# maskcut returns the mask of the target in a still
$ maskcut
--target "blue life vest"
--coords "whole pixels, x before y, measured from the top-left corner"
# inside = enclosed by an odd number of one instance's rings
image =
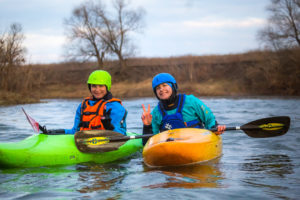
[[[178,95],[179,101],[178,99],[177,109],[175,114],[167,114],[166,110],[164,108],[162,103],[160,101],[158,107],[160,112],[162,116],[162,121],[160,127],[160,132],[167,130],[175,129],[180,128],[203,128],[204,126],[200,119],[198,120],[194,120],[187,122],[184,121],[182,113],[182,109],[185,101],[185,94],[180,94]]]

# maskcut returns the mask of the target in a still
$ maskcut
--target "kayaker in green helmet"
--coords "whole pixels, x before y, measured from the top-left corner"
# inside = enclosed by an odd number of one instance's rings
[[[112,130],[126,135],[126,122],[127,112],[125,108],[123,107],[120,99],[113,98],[113,96],[110,91],[111,87],[111,75],[107,71],[101,70],[96,70],[90,74],[87,82],[89,90],[90,90],[91,96],[84,99],[79,105],[76,111],[73,129],[64,129],[48,130],[44,127],[43,133],[52,135],[59,134],[73,134],[80,130]]]
[[[159,101],[157,106],[153,110],[150,114],[150,105],[148,105],[147,111],[143,103],[142,103],[143,111],[141,118],[143,122],[143,134],[156,134],[163,131],[172,129],[181,128],[201,128],[210,129],[215,127],[219,130],[215,134],[222,134],[227,126],[223,125],[218,125],[212,112],[201,100],[192,95],[181,94],[177,94],[178,88],[177,83],[175,79],[171,74],[167,73],[160,73],[155,76],[152,81],[152,88],[155,95]],[[144,139],[144,144],[146,141]]]

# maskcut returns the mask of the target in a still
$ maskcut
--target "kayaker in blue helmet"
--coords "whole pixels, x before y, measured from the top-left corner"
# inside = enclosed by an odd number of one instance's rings
[[[90,90],[91,96],[86,98],[81,102],[77,108],[74,123],[73,129],[65,129],[47,130],[44,126],[43,133],[48,134],[54,135],[59,134],[74,134],[80,130],[112,130],[126,135],[126,121],[127,113],[126,109],[122,105],[121,100],[113,98],[111,91],[110,93],[111,85],[111,78],[110,74],[106,71],[102,70],[96,70],[90,74],[87,82],[89,90]]]
[[[201,100],[192,95],[181,94],[177,94],[178,90],[178,86],[176,80],[171,74],[167,73],[162,73],[155,75],[152,81],[152,88],[155,95],[159,100],[158,104],[150,114],[150,105],[148,105],[147,111],[143,103],[142,105],[143,109],[142,118],[141,116],[144,125],[143,128],[143,134],[156,134],[163,131],[170,129],[183,128],[201,128],[210,129],[215,127],[219,130],[215,134],[222,134],[227,126],[223,125],[218,125],[212,112]]]

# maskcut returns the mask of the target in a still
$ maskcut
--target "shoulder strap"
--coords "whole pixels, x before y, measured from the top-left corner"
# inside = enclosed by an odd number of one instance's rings
[[[80,115],[80,121],[79,126],[81,126],[83,118],[83,112],[87,106],[88,102],[88,100],[93,99],[91,97],[88,97],[84,98],[81,104]]]
[[[177,113],[181,113],[182,111],[185,100],[185,94],[179,94],[178,97],[179,95],[179,99],[177,109]]]
[[[98,115],[101,114],[99,115],[103,115],[103,108],[107,102],[102,100],[100,100],[100,102],[97,108],[96,113],[98,113]],[[100,110],[101,113],[99,113]]]
[[[166,114],[166,113],[164,109],[163,105],[160,101],[158,104],[158,109],[160,112],[163,118]]]
[[[83,111],[87,106],[88,100],[92,99],[90,98],[92,97],[88,97],[84,98],[81,104],[81,117],[83,113]]]

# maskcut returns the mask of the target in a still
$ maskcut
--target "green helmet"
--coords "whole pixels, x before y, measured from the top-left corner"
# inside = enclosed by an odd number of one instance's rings
[[[110,91],[111,87],[111,76],[107,71],[101,70],[97,70],[93,72],[92,72],[89,77],[87,83],[89,84],[102,85],[106,85],[108,91]]]

